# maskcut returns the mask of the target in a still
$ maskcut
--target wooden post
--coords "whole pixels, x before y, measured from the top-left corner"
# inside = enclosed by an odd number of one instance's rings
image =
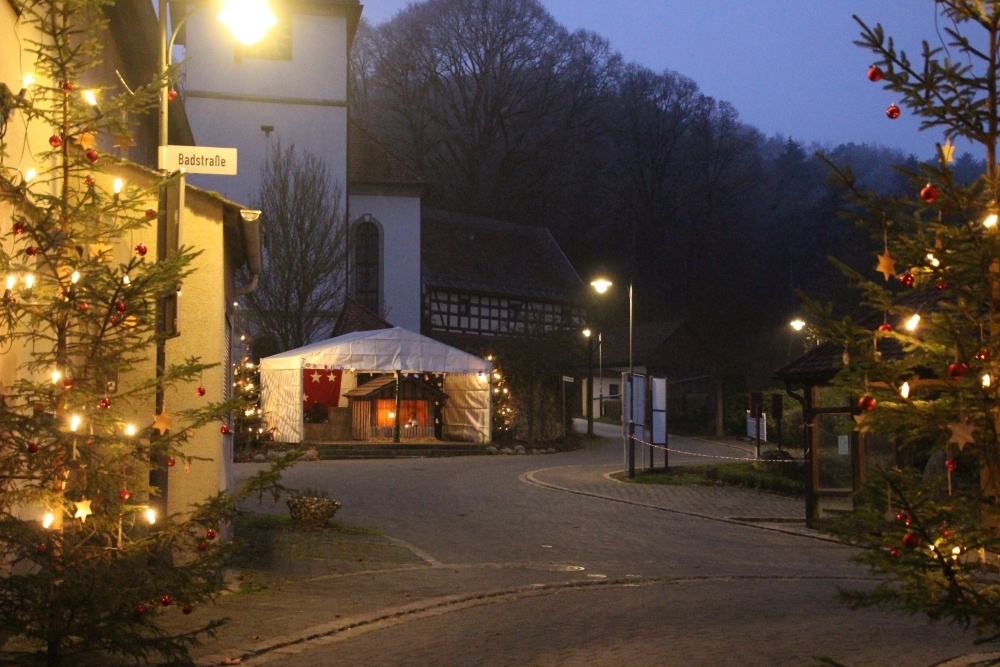
[[[803,407],[804,432],[804,456],[806,479],[806,521],[807,527],[812,528],[820,515],[819,498],[818,500],[819,481],[818,431],[815,424],[816,416],[813,412],[818,403],[818,391],[816,386],[806,386],[804,390],[805,403]]]
[[[393,434],[393,442],[397,444],[401,442],[401,419],[400,415],[401,405],[401,400],[402,376],[400,371],[396,371],[396,385],[394,429]]]
[[[716,429],[716,437],[724,437],[724,390],[723,383],[720,379],[716,384],[717,402]]]

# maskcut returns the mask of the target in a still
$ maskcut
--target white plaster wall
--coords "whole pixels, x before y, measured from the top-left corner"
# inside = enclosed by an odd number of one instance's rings
[[[236,41],[227,28],[216,20],[216,12],[204,11],[193,15],[187,24],[186,69],[185,89],[189,90],[308,99],[345,101],[347,94],[347,21],[344,17],[293,14],[292,61],[243,58],[239,63],[235,57]]]
[[[349,197],[349,209],[352,222],[362,219],[365,215],[369,215],[380,223],[384,232],[382,265],[383,269],[383,298],[388,313],[386,318],[390,323],[420,333],[421,308],[420,197],[353,195]]]
[[[298,151],[308,151],[325,160],[334,181],[344,190],[346,181],[346,154],[347,108],[276,104],[197,98],[188,98],[186,107],[197,145],[238,148],[238,176],[191,175],[189,179],[194,185],[219,192],[228,198],[249,205],[254,200],[260,184],[260,174],[271,146],[280,139],[283,148],[295,143]],[[275,129],[268,140],[260,129],[261,125],[272,125]]]

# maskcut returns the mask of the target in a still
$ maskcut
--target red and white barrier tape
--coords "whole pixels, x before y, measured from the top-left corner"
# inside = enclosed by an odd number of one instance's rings
[[[747,457],[732,457],[691,452],[670,448],[662,445],[658,445],[644,441],[634,436],[630,436],[637,443],[665,451],[689,456],[724,460],[741,461],[757,461],[748,451]],[[794,459],[760,459],[770,463],[802,463],[802,461]]]

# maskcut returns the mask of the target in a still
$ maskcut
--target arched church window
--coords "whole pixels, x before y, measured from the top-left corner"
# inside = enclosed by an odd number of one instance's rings
[[[380,248],[379,229],[374,223],[367,221],[358,223],[355,229],[355,297],[358,302],[375,313],[379,313],[381,304],[379,291],[380,275]]]

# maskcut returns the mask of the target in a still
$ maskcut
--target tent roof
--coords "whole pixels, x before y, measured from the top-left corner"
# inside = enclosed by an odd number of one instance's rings
[[[411,331],[398,327],[390,329],[355,332],[261,359],[261,370],[313,368],[338,368],[361,371],[384,371],[395,370],[411,372],[458,373],[492,372],[492,364],[484,359],[467,353]]]

